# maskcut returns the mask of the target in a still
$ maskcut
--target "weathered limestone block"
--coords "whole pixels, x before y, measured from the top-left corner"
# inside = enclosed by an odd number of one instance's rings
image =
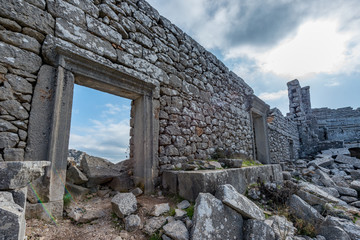
[[[11,85],[12,89],[20,93],[28,94],[32,94],[32,84],[30,83],[25,79],[19,76],[11,74],[7,74],[5,77]]]
[[[2,11],[0,12],[0,16],[3,17],[9,18],[16,21],[25,26],[28,26],[46,34],[52,34],[55,22],[52,16],[48,13],[44,11],[39,8],[28,3],[23,0],[0,0],[0,4],[2,7]],[[7,56],[7,54],[4,55]]]
[[[78,7],[84,11],[88,13],[94,17],[97,18],[99,15],[99,10],[93,2],[93,0],[80,0],[82,1],[76,0],[65,0],[68,2]]]
[[[119,218],[124,218],[129,215],[135,212],[137,208],[137,201],[135,196],[131,193],[117,193],[119,194],[115,195],[111,202],[113,211],[114,211]]]
[[[0,190],[6,190],[17,189],[21,188],[26,187],[28,183],[38,178],[44,174],[44,168],[50,165],[50,162],[46,161],[32,161],[18,162],[13,161],[9,162],[0,162]]]
[[[42,9],[43,11],[45,8],[46,4],[45,0],[24,0],[27,2]]]
[[[67,170],[66,175],[66,180],[69,182],[76,184],[82,184],[88,181],[88,179],[76,166],[72,166]]]
[[[86,26],[85,13],[79,8],[62,0],[48,0],[47,3],[48,11],[51,13],[53,17],[66,19],[71,22],[78,26],[83,28],[86,29]]]
[[[141,220],[139,216],[137,215],[130,215],[124,219],[125,223],[125,230],[129,232],[132,232],[137,230],[141,225]]]
[[[159,217],[154,217],[147,220],[146,221],[143,230],[146,233],[151,236],[154,233],[163,226],[166,222],[167,221],[165,217],[161,216]]]
[[[212,195],[208,193],[200,193],[196,201],[194,212],[193,221],[193,226],[191,232],[191,239],[207,239],[211,240],[232,239],[242,239],[243,234],[242,231],[243,220],[240,214],[235,211],[229,207],[223,204],[220,200],[216,198]]]
[[[283,216],[279,216],[275,215],[265,220],[265,223],[270,226],[273,230],[275,234],[276,239],[281,239],[290,240],[294,237],[296,229],[293,225],[293,223],[289,221]]]
[[[7,161],[23,161],[24,159],[24,149],[18,148],[5,148],[4,151],[4,160]]]
[[[101,22],[90,16],[86,16],[86,19],[88,30],[89,31],[93,33],[99,37],[104,38],[117,45],[120,46],[122,39],[122,35],[116,31],[111,27]]]
[[[229,184],[225,184],[227,185],[222,185],[218,186],[216,192],[215,196],[219,199],[225,204],[241,214],[244,218],[249,219],[265,220],[265,216],[262,210],[254,203],[246,197],[243,195],[237,192],[235,188],[231,185]]]
[[[25,235],[25,212],[23,208],[22,208],[14,202],[11,192],[0,192],[0,235],[1,239],[12,240],[17,240],[24,239]]]
[[[356,168],[360,168],[360,159],[354,158],[356,157],[351,157],[343,155],[338,155],[335,160],[335,162],[340,163],[350,164],[354,166]]]
[[[297,195],[293,194],[290,198],[289,203],[290,211],[297,217],[304,220],[304,221],[316,226],[318,226],[324,221],[324,217],[315,209],[299,197]]]
[[[0,42],[0,51],[4,57],[0,58],[0,62],[7,64],[8,64],[13,67],[21,69],[27,71],[31,73],[34,73],[38,71],[42,63],[42,59],[37,55],[33,53],[13,46],[2,42]]]
[[[13,21],[9,19],[0,17],[0,25],[5,27],[7,29],[14,32],[21,32],[22,27],[14,21]]]
[[[99,5],[99,15],[100,17],[104,17],[106,16],[110,18],[111,19],[112,19],[117,22],[119,21],[119,18],[115,12],[106,4],[103,4]]]
[[[356,239],[360,239],[360,227],[352,222],[352,221],[335,217],[331,216],[327,216],[320,228],[320,234],[331,239],[350,239],[354,240]],[[345,238],[337,238],[337,237],[339,233],[339,236],[344,236],[348,235],[349,238],[343,237]],[[338,234],[332,236],[329,235],[329,233],[333,232],[333,231]],[[344,230],[342,231],[338,229],[340,229]],[[345,232],[346,234],[344,234],[343,231]]]
[[[37,40],[38,42],[42,43],[44,41],[45,37],[45,35],[33,29],[28,27],[24,27],[22,31],[23,34],[30,36]]]
[[[150,214],[157,217],[169,211],[170,211],[170,207],[168,203],[163,203],[161,204],[156,204],[153,208]]]
[[[1,30],[3,31],[0,31],[0,40],[9,44],[13,45],[22,49],[26,50],[39,54],[40,50],[40,46],[39,42],[35,39],[29,36],[23,34],[5,30]]]
[[[9,132],[16,133],[18,130],[18,128],[11,123],[5,120],[1,119],[0,120],[0,132]]]
[[[0,132],[0,149],[9,148],[15,147],[18,142],[19,142],[19,138],[17,134],[15,133],[4,132]]]
[[[244,221],[244,240],[275,240],[275,234],[271,227],[262,221],[253,219],[249,219],[249,220]]]
[[[66,184],[66,188],[70,193],[73,198],[76,199],[80,200],[85,198],[86,196],[90,191],[89,189],[84,187],[67,182]]]
[[[177,240],[188,240],[189,238],[189,233],[185,225],[182,221],[173,221],[171,222],[170,222],[163,227],[164,230],[166,235],[170,236],[172,239]]]
[[[114,61],[118,58],[115,50],[110,43],[99,38],[91,34],[83,29],[72,24],[63,19],[60,18],[56,20],[56,36],[69,41],[76,45],[89,50],[100,55],[100,56],[104,56]]]
[[[28,119],[29,115],[27,111],[18,101],[14,100],[9,100],[1,102],[0,103],[0,110],[1,108],[5,110],[11,115],[17,118],[18,119],[23,120]]]

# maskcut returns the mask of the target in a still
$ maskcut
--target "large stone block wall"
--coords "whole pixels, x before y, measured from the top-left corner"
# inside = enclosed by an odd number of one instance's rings
[[[352,142],[360,142],[360,108],[356,109],[349,107],[334,109],[324,108],[320,108],[312,109],[312,116],[317,120],[318,134],[320,141],[342,141],[351,143]]]
[[[280,111],[276,108],[270,110],[267,120],[268,126],[269,135],[270,153],[270,157],[271,163],[278,163],[286,161],[290,161],[298,158],[299,156],[300,144],[298,130],[296,122],[293,121],[287,117],[284,117]]]
[[[249,112],[249,96],[253,94],[252,89],[240,78],[233,73],[213,55],[174,25],[143,0],[109,0],[105,1],[91,0],[82,1],[66,0],[0,0],[0,71],[0,160],[23,160],[27,145],[27,131],[33,93],[40,68],[45,65],[56,67],[56,57],[53,53],[55,46],[61,46],[73,52],[105,63],[145,82],[150,82],[157,87],[153,98],[159,120],[159,144],[158,155],[160,164],[166,168],[173,164],[193,159],[206,159],[216,147],[231,149],[249,156],[253,156],[253,135]],[[44,98],[52,96],[52,88],[42,94]]]

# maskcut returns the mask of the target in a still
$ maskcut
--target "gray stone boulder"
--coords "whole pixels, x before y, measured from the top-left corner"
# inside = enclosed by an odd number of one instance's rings
[[[354,166],[356,168],[360,168],[360,159],[356,159],[358,158],[343,155],[339,155],[335,158],[335,162],[340,163],[346,164],[350,164]]]
[[[249,219],[249,220],[244,221],[244,230],[243,234],[244,240],[275,240],[275,234],[272,228],[268,225],[264,223],[264,221],[257,220],[253,219]]]
[[[88,181],[88,179],[76,166],[72,166],[68,168],[66,174],[66,178],[67,182],[73,183],[76,184],[82,184]]]
[[[165,217],[161,216],[159,217],[154,217],[149,219],[145,221],[145,224],[143,230],[146,234],[150,235],[150,236],[163,226],[166,222],[167,221]]]
[[[246,197],[238,192],[236,190],[232,185],[226,184],[224,185],[218,186],[215,196],[223,202],[223,203],[232,208],[238,212],[245,218],[250,219],[265,220],[265,216],[262,210],[254,203]]]
[[[326,192],[324,191],[319,187],[313,184],[306,182],[302,182],[299,184],[300,190],[301,190],[311,194],[321,201],[326,203],[327,202],[339,204],[346,204],[346,203],[339,199],[332,196]],[[304,199],[306,201],[310,204],[312,205],[312,203],[307,201],[308,200]],[[302,195],[301,198],[303,198]]]
[[[129,215],[124,219],[125,225],[125,230],[129,232],[131,232],[135,231],[140,228],[141,224],[141,220],[139,216],[137,215]]]
[[[308,166],[312,166],[319,167],[317,166],[326,167],[330,166],[334,163],[334,159],[330,157],[325,157],[323,158],[319,158],[309,162],[308,165]]]
[[[91,187],[111,181],[114,177],[116,177],[120,175],[119,171],[114,169],[115,167],[113,163],[105,159],[84,154],[83,158],[81,160],[80,164],[83,171],[89,180],[87,183],[87,187]]]
[[[303,200],[298,196],[294,194],[290,197],[289,202],[289,207],[292,214],[299,218],[304,220],[304,221],[316,226],[320,224],[324,221],[324,217],[315,209],[313,207]]]
[[[182,221],[174,221],[170,222],[164,226],[163,227],[164,230],[166,235],[170,236],[172,239],[177,240],[188,240],[189,238],[189,233],[185,225]]]
[[[177,204],[177,208],[181,209],[185,209],[189,207],[191,205],[189,201],[185,200],[183,200],[183,201]]]
[[[44,174],[44,168],[50,165],[50,162],[46,161],[29,161],[19,162],[13,161],[15,162],[0,162],[0,190],[9,190],[22,188],[27,186],[28,183],[38,178]]]
[[[350,188],[354,189],[359,192],[360,192],[360,181],[354,180],[356,181],[352,181],[350,184]]]
[[[243,220],[240,214],[231,208],[225,205],[218,199],[209,193],[200,193],[197,198],[194,210],[193,222],[193,226],[191,232],[191,239],[207,239],[211,240],[222,239],[242,239],[242,232]]]
[[[357,191],[355,189],[342,187],[335,187],[338,191],[340,195],[350,196],[353,197],[357,197],[358,195]]]
[[[131,189],[134,188],[134,184],[133,180],[129,175],[127,172],[119,172],[117,176],[113,177],[113,179],[108,183],[109,187],[115,191],[122,192],[127,192]]]
[[[74,207],[66,209],[68,216],[76,222],[79,223],[88,223],[98,219],[106,216],[106,213],[101,209],[85,209]]]
[[[327,216],[325,220],[321,226],[320,225],[319,234],[320,234],[324,236],[328,239],[347,239],[356,240],[360,239],[360,226],[356,225],[352,221],[335,217],[331,216]],[[333,232],[344,238],[336,238],[334,235],[332,236],[326,232]],[[350,238],[346,238],[346,234],[347,236]],[[345,235],[344,232],[346,233]],[[330,238],[327,237],[332,237]]]
[[[137,210],[137,201],[135,196],[131,193],[118,193],[118,194],[114,196],[111,202],[112,206],[112,209],[119,218],[123,218],[133,213]]]
[[[13,240],[24,239],[25,235],[25,210],[14,202],[11,192],[0,192],[0,239]]]
[[[152,209],[150,214],[157,217],[169,211],[170,211],[170,207],[168,203],[161,203],[163,204],[158,204],[154,205],[154,207]]]
[[[66,184],[66,188],[69,193],[71,194],[72,198],[79,200],[84,199],[86,195],[90,192],[90,189],[77,185],[70,183],[67,182]]]
[[[271,227],[275,233],[276,239],[291,240],[292,240],[295,234],[296,229],[293,225],[293,223],[289,221],[283,216],[279,216],[275,215],[265,220],[265,223]]]

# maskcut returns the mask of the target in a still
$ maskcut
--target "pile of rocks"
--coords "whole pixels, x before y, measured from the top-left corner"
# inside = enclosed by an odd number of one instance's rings
[[[111,189],[115,191],[126,192],[134,188],[134,185],[132,177],[132,160],[125,160],[116,164],[102,158],[91,156],[83,152],[74,150],[69,150],[69,154],[66,178],[66,188],[71,194],[73,198],[80,199],[84,198],[89,192],[95,193],[101,190]]]

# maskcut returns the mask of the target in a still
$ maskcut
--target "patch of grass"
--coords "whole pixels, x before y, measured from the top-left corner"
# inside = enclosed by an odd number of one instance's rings
[[[188,217],[191,219],[192,219],[194,212],[194,204],[192,204],[186,209],[185,210],[186,212]]]
[[[150,240],[161,240],[161,235],[158,233],[153,233],[155,234],[151,235]]]
[[[63,197],[64,207],[70,206],[68,205],[71,203],[72,199],[72,197],[70,193],[66,192],[66,193]]]
[[[258,163],[254,160],[248,159],[244,160],[243,159],[242,167],[258,166],[263,165],[263,164]]]
[[[297,218],[296,217],[294,225],[297,229],[297,234],[301,235],[305,235],[311,237],[315,237],[316,235],[316,231],[315,226],[309,223],[304,221],[304,220]]]
[[[175,208],[170,208],[170,211],[168,213],[169,216],[175,216],[176,212],[175,213]]]
[[[114,228],[118,230],[119,232],[124,229],[124,227],[121,220],[120,220],[116,214],[117,213],[112,212],[111,215],[112,223],[114,224]]]

